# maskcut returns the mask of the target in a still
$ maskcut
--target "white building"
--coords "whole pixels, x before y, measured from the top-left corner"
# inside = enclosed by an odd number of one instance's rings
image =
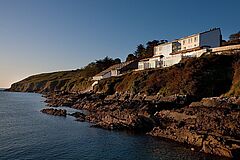
[[[138,65],[138,62],[136,61],[130,61],[126,62],[114,65],[103,71],[96,75],[92,78],[94,82],[95,81],[99,81],[99,80],[115,76],[119,76],[123,74],[124,73],[125,73],[134,69],[137,69]]]
[[[149,68],[168,67],[178,63],[181,61],[182,57],[198,57],[207,52],[206,48],[210,48],[219,47],[221,43],[221,33],[220,28],[215,28],[208,31],[203,32],[191,35],[183,38],[177,39],[171,42],[164,43],[154,47],[154,55],[152,58],[146,59],[139,61],[138,68],[140,70]]]
[[[180,43],[181,49],[181,51],[195,48],[200,47],[206,47],[210,48],[219,47],[221,44],[221,33],[220,28],[213,28],[215,29],[211,29],[211,30],[199,33],[189,36],[179,39],[175,40]]]

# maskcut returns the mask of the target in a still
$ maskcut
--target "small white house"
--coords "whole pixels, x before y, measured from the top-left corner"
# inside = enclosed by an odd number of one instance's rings
[[[105,72],[101,72],[101,73],[94,76],[93,79],[95,81],[99,81],[99,80],[111,77],[111,71],[107,71]]]
[[[138,62],[136,61],[127,61],[129,62],[125,62],[118,64],[114,65],[110,67],[96,75],[91,79],[94,81],[99,81],[99,80],[115,76],[119,76],[126,72],[130,70],[137,69],[138,67]]]

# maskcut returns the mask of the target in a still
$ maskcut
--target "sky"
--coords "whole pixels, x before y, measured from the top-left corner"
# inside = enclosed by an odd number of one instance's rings
[[[98,59],[108,56],[114,58],[119,58],[124,61],[127,55],[134,52],[138,44],[144,44],[150,40],[155,40],[165,39],[169,41],[216,27],[220,27],[224,39],[228,39],[229,35],[240,31],[239,11],[240,1],[236,0],[173,0],[169,1],[165,0],[0,0],[0,88],[9,88],[11,84],[34,74],[65,70],[71,70],[83,67],[89,63]]]

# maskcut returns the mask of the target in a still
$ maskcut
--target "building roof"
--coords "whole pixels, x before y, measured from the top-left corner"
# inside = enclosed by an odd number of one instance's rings
[[[106,74],[112,70],[117,70],[121,69],[126,66],[132,63],[133,62],[134,62],[134,60],[132,61],[125,62],[117,64],[116,64],[99,73],[93,77],[102,76]]]

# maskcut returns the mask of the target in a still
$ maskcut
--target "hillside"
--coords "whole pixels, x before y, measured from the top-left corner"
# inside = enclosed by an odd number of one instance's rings
[[[240,53],[216,55],[206,55],[199,58],[184,59],[180,64],[167,68],[141,71],[129,73],[119,77],[114,77],[102,80],[99,82],[98,86],[94,87],[94,92],[76,93],[69,93],[65,92],[45,94],[46,102],[49,106],[41,112],[56,116],[75,116],[77,121],[84,122],[92,122],[93,126],[111,130],[125,130],[144,133],[153,136],[168,139],[182,143],[189,146],[193,150],[230,158],[237,158],[240,154],[240,123],[239,109],[240,101],[239,95],[240,91]],[[93,75],[93,70],[84,69],[43,74],[32,76],[12,85],[9,91],[45,92],[49,92],[57,90],[72,92],[85,90],[92,83],[90,75]],[[64,110],[48,107],[58,107],[64,106],[87,111],[86,115],[81,112],[76,112],[70,115]]]
[[[121,93],[126,92],[134,94],[139,93],[149,95],[153,95],[158,94],[162,95],[167,96],[175,94],[182,94],[191,96],[199,99],[199,98],[224,95],[235,96],[239,95],[240,87],[240,65],[239,54],[230,55],[207,55],[200,58],[192,59],[188,59],[181,63],[171,67],[163,69],[147,70],[146,71],[134,72],[121,77],[114,77],[101,81],[98,88],[96,88],[96,91],[101,92],[105,92],[112,95],[115,91]]]
[[[200,98],[207,97],[224,95],[233,96],[239,95],[240,91],[240,57],[238,52],[234,54],[222,55],[207,55],[200,58],[193,58],[185,60],[181,63],[168,68],[163,69],[145,70],[146,71],[133,72],[120,77],[113,77],[100,81],[99,85],[95,89],[96,92],[103,92],[108,94],[112,94],[116,92],[123,93],[127,92],[133,94],[140,93],[150,95],[160,94],[166,96],[176,94],[182,94],[192,96],[198,99]],[[92,83],[91,78],[96,72],[90,72],[90,70],[80,69],[80,70],[56,72],[37,75],[32,76],[25,79],[12,85],[9,91],[34,92],[39,92],[64,91],[73,92],[82,91],[89,87]]]
[[[19,82],[15,83],[11,85],[10,91],[25,92],[40,92],[63,91],[72,91],[83,90],[87,88],[90,84],[87,77],[82,77],[81,75],[81,71],[79,70],[75,70],[73,71],[63,71],[51,73],[47,73],[31,76]]]
[[[116,59],[114,60],[108,57],[103,58],[105,59],[96,60],[96,62],[93,62],[84,67],[85,68],[69,71],[64,71],[49,73],[40,74],[31,76],[16,83],[12,84],[10,89],[8,89],[9,91],[24,92],[36,92],[41,93],[45,92],[61,91],[74,92],[86,90],[86,89],[92,85],[91,77],[102,71],[115,64],[116,64],[120,63],[120,59]]]

